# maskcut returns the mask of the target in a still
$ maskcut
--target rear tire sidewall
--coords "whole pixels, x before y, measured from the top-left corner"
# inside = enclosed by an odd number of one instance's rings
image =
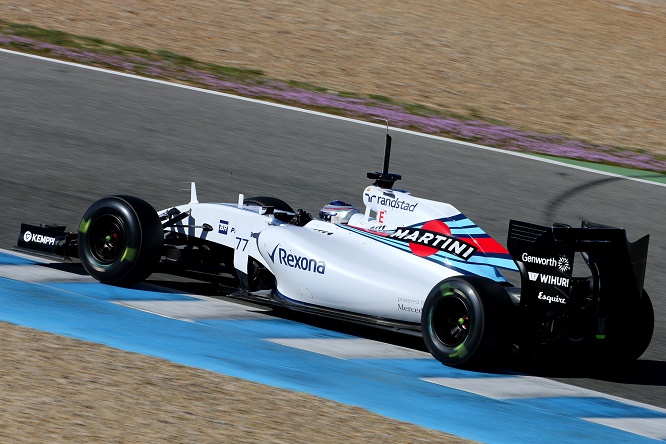
[[[461,276],[443,280],[432,289],[425,301],[422,314],[422,330],[424,342],[433,356],[445,365],[456,367],[471,367],[485,364],[496,356],[504,338],[499,327],[500,320],[507,315],[511,303],[508,295],[501,285],[486,278]],[[457,312],[453,319],[458,317],[463,306],[469,317],[465,338],[458,342],[448,335],[450,311]]]
[[[634,341],[633,348],[633,352],[636,359],[640,358],[648,348],[652,339],[654,331],[654,309],[650,298],[647,292],[643,289],[642,298],[638,310],[639,330]]]
[[[645,290],[643,290],[641,299],[631,306],[624,306],[616,310],[612,329],[608,333],[607,338],[600,348],[601,352],[601,363],[624,366],[632,363],[642,356],[650,344],[654,329],[654,310],[650,298]]]
[[[132,285],[148,277],[159,259],[163,242],[163,232],[159,218],[153,207],[141,199],[130,196],[108,196],[94,203],[85,213],[80,224],[77,241],[78,254],[83,266],[90,275],[101,282],[121,286]],[[112,236],[111,242],[104,241]]]

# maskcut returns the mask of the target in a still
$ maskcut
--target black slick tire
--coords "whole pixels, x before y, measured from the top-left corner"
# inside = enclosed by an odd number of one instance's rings
[[[618,366],[622,367],[630,364],[637,360],[647,349],[652,339],[654,328],[654,311],[652,303],[646,291],[643,290],[641,299],[630,306],[622,306],[616,310],[612,319],[612,325],[603,341],[596,341],[601,343],[601,363],[607,367]]]
[[[151,205],[137,197],[116,195],[103,198],[92,204],[83,217],[80,224],[77,239],[77,247],[80,261],[87,272],[98,281],[108,284],[120,286],[131,286],[145,279],[151,274],[161,255],[163,246],[163,231],[158,215]]]
[[[488,365],[505,344],[502,321],[509,323],[511,302],[506,290],[498,283],[485,278],[473,276],[459,276],[443,280],[432,289],[425,301],[422,313],[422,332],[424,341],[428,349],[435,358],[447,366],[469,368]]]

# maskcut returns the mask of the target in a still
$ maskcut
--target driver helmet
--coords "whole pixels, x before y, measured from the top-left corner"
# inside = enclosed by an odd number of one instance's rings
[[[334,200],[323,207],[319,213],[319,219],[325,221],[344,224],[349,222],[350,217],[360,211],[349,203],[339,200]]]

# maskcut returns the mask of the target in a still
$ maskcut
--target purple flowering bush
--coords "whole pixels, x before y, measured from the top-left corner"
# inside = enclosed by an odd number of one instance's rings
[[[529,132],[487,122],[450,115],[417,105],[401,104],[384,97],[338,93],[298,82],[285,82],[268,78],[259,71],[234,69],[200,62],[165,51],[150,52],[145,50],[106,43],[98,39],[83,38],[23,25],[11,25],[0,21],[0,45],[7,48],[148,77],[174,81],[212,90],[316,110],[332,114],[366,120],[385,119],[393,126],[512,151],[540,154],[666,173],[666,159],[647,152],[595,144],[566,138],[560,135]]]

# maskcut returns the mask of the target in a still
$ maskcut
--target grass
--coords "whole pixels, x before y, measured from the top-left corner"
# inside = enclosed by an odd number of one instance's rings
[[[568,138],[555,134],[547,134],[510,127],[498,120],[486,118],[478,107],[467,106],[468,116],[461,116],[420,104],[404,103],[383,95],[332,91],[327,88],[300,81],[283,81],[269,77],[259,70],[230,67],[200,61],[163,49],[154,50],[112,43],[93,37],[78,36],[59,31],[47,30],[31,25],[11,23],[0,19],[0,47],[150,77],[191,85],[203,88],[295,106],[332,114],[375,122],[378,117],[388,120],[392,126],[508,150],[539,154],[666,173],[666,157],[630,147],[613,147]]]
[[[394,105],[398,105],[399,103],[395,101],[395,100],[391,98],[386,96],[373,94],[366,95],[369,99],[388,104]]]
[[[305,82],[291,80],[286,83],[291,87],[298,88],[311,91],[315,91],[325,93],[329,92],[328,91],[328,89]]]

